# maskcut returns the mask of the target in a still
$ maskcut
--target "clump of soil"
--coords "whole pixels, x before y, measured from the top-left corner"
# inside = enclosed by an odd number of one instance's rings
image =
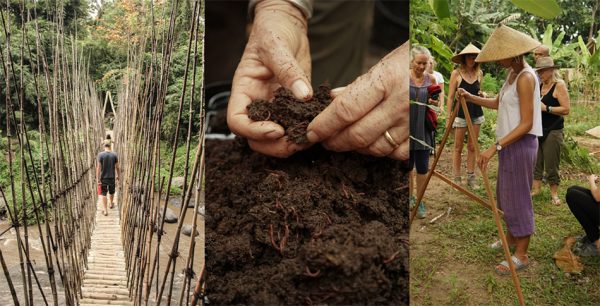
[[[258,99],[253,101],[248,107],[249,118],[255,121],[272,121],[280,125],[284,128],[289,141],[300,144],[308,142],[306,135],[308,125],[332,100],[330,93],[330,88],[327,83],[318,87],[312,98],[305,101],[295,98],[292,92],[288,89],[281,87],[276,90],[274,94],[274,98],[270,101]]]
[[[408,305],[408,189],[406,172],[401,162],[385,158],[376,158],[355,153],[334,153],[316,145],[287,159],[276,159],[253,152],[244,140],[237,139],[228,141],[207,140],[206,197],[206,254],[208,297],[215,305],[244,304],[267,305],[353,304],[366,305],[383,304]]]

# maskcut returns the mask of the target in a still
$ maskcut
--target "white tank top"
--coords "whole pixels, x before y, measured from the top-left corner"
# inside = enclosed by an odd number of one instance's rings
[[[518,126],[521,120],[519,107],[520,103],[517,91],[517,82],[520,76],[525,72],[529,72],[534,76],[535,86],[533,93],[533,124],[531,130],[527,133],[537,136],[542,136],[541,109],[541,102],[539,81],[535,72],[529,65],[526,65],[516,77],[512,84],[508,84],[509,73],[499,94],[499,99],[497,123],[496,133],[497,141],[508,134]]]

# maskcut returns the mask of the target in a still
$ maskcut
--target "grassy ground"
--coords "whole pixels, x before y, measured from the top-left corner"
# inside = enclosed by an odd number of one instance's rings
[[[432,178],[425,195],[428,211],[427,219],[415,221],[412,227],[410,264],[411,270],[411,305],[480,305],[484,304],[501,305],[517,304],[517,300],[513,283],[510,276],[497,276],[493,268],[505,258],[503,252],[491,250],[487,246],[497,239],[497,231],[491,211],[467,198],[436,178]],[[568,150],[571,156],[578,156],[568,163],[563,160],[561,171],[562,181],[559,193],[564,203],[558,207],[551,204],[549,190],[545,187],[542,193],[533,199],[536,225],[536,234],[532,237],[529,253],[532,264],[528,270],[519,273],[523,294],[528,305],[600,305],[600,258],[581,258],[585,268],[579,276],[562,273],[555,265],[552,256],[562,245],[563,237],[579,235],[583,232],[564,201],[564,194],[568,186],[575,185],[587,186],[586,176],[592,170],[598,170],[598,160],[588,157],[587,150],[577,145],[576,139],[584,139],[584,131],[600,123],[600,105],[575,104],[566,124],[565,132],[576,145]],[[451,174],[450,145],[447,145],[437,169],[446,174]],[[497,158],[491,160],[490,181],[495,184],[497,168]],[[492,131],[495,114],[489,112],[486,117],[488,121],[482,129]],[[452,212],[431,225],[430,220],[448,210]],[[489,142],[490,135],[486,135],[484,142]],[[484,197],[483,189],[477,192]],[[490,144],[483,144],[484,149]]]

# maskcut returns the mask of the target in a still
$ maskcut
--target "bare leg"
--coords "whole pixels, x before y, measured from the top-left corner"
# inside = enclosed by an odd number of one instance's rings
[[[476,158],[475,145],[471,142],[471,138],[469,138],[467,156],[467,173],[474,173],[475,167]],[[479,134],[480,130],[480,125],[476,124],[478,125],[473,125],[474,134],[474,138],[477,142]]]
[[[462,160],[461,156],[464,142],[464,138],[467,130],[467,128],[455,128],[454,150],[453,151],[453,173],[455,181],[461,177],[461,166]],[[460,184],[460,181],[456,182]]]
[[[527,253],[528,247],[530,240],[530,236],[526,236],[524,237],[514,237],[516,246],[515,253],[514,255],[518,258],[524,263],[528,263],[528,258]]]
[[[509,233],[511,232],[507,232],[506,234],[506,238],[509,245],[510,246],[515,246],[515,237],[514,237]]]
[[[540,181],[542,180],[534,180],[533,182],[531,195],[534,196],[538,194],[539,194],[542,182]]]
[[[558,185],[550,185],[550,189],[551,193],[552,203],[556,205],[560,205],[561,202],[559,198],[558,197]]]
[[[106,196],[102,196],[103,210],[103,211],[106,216],[108,211],[107,208],[107,198]]]
[[[418,174],[417,172],[416,177],[417,192],[418,191],[424,187],[427,174]]]
[[[113,204],[114,194],[109,194],[109,199],[110,207],[111,209],[115,206]]]

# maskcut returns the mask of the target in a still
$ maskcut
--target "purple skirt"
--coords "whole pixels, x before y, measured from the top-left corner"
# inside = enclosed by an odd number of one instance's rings
[[[530,193],[533,179],[533,172],[536,160],[538,145],[538,141],[535,135],[527,134],[516,142],[509,145],[498,153],[499,162],[497,182],[497,200],[498,206],[504,213],[504,220],[511,235],[515,237],[521,237],[528,236],[534,233],[535,227],[532,201]]]

